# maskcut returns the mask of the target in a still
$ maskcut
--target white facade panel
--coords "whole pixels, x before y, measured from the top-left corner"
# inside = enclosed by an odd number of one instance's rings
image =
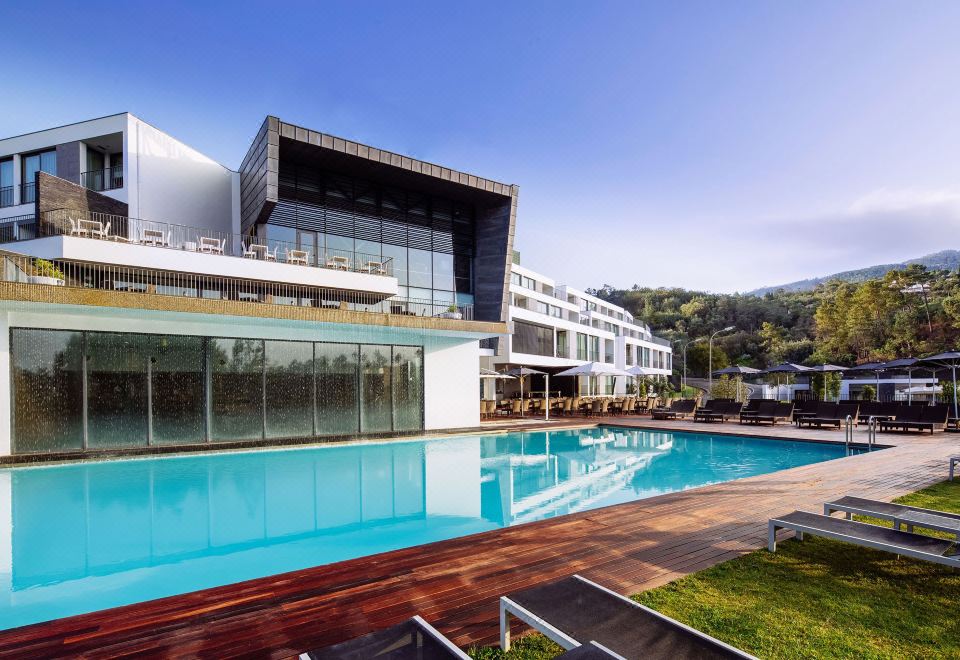
[[[479,342],[475,340],[465,342],[453,340],[445,344],[434,344],[425,348],[424,363],[424,413],[425,429],[430,430],[475,426],[479,426]]]

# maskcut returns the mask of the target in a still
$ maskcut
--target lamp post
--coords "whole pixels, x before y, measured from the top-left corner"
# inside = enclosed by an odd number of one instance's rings
[[[707,395],[712,398],[712,382],[713,378],[712,359],[712,347],[713,339],[719,334],[732,331],[736,329],[735,326],[729,326],[715,332],[710,336],[709,343],[708,362],[709,382]]]
[[[706,339],[704,336],[696,339],[688,341],[682,345],[683,361],[683,366],[681,386],[682,390],[685,390],[687,378],[687,347],[692,344]],[[678,339],[673,343],[680,343]]]

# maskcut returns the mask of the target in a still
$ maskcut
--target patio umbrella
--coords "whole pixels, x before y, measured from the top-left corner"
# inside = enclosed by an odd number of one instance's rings
[[[584,376],[596,378],[598,376],[624,376],[628,377],[634,375],[627,371],[619,369],[611,365],[597,362],[589,362],[557,373],[556,376]]]
[[[912,372],[921,367],[917,364],[921,361],[917,358],[911,357],[901,358],[890,361],[883,364],[884,370],[890,370],[897,369],[906,371],[908,375],[908,386],[907,390],[908,404],[912,403]]]
[[[522,367],[511,369],[506,372],[507,374],[520,380],[521,417],[523,417],[523,386],[525,377],[531,375],[547,375],[547,389],[549,389],[549,375],[545,372],[520,366]],[[549,399],[547,402],[547,418],[549,413]]]
[[[858,365],[849,368],[848,371],[858,372],[858,371],[875,373],[877,389],[876,395],[879,402],[880,386],[880,372],[885,369],[885,363],[881,362],[869,362]]]
[[[810,368],[810,372],[815,372],[819,374],[832,373],[836,372],[837,373],[842,372],[847,370],[847,368],[842,366],[824,363]]]
[[[514,376],[498,372],[490,369],[480,368],[480,372],[479,377],[482,379],[488,378],[495,379],[514,379]]]
[[[811,371],[811,368],[806,366],[794,363],[785,362],[765,370],[762,372],[768,374],[794,374],[807,372]],[[777,392],[777,397],[779,400],[780,386],[779,375],[778,375]]]
[[[635,378],[639,378],[649,376],[656,375],[655,371],[651,369],[643,367],[639,365],[635,365],[626,370],[626,372]]]
[[[960,351],[950,351],[923,358],[922,363],[935,365],[941,368],[951,369],[953,385],[953,395],[954,417],[960,417],[958,414],[958,404],[956,386],[957,380],[956,375],[957,367],[960,366]]]

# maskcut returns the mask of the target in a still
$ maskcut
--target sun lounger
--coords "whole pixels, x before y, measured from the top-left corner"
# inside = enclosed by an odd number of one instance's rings
[[[447,659],[468,660],[469,656],[446,638],[419,616],[414,617],[400,624],[337,644],[300,654],[300,660],[359,660],[369,658],[389,658],[393,660],[414,660]]]
[[[799,540],[806,534],[843,541],[862,546],[941,564],[960,568],[960,556],[944,556],[955,544],[954,542],[864,523],[801,511],[795,511],[784,516],[770,519],[768,525],[768,549],[772,552],[776,552],[776,531],[782,528],[795,531]]]
[[[501,649],[507,651],[510,645],[510,617],[515,616],[568,650],[593,640],[613,652],[627,658],[663,659],[692,657],[701,658],[752,658],[743,652],[577,575],[548,584],[534,587],[500,598]]]
[[[652,418],[658,420],[673,420],[687,417],[689,415],[695,413],[696,407],[696,400],[692,399],[682,399],[678,400],[674,400],[669,408],[657,408],[652,411]]]
[[[824,504],[824,515],[830,515],[835,512],[845,512],[848,519],[853,514],[868,516],[890,521],[895,529],[899,529],[901,525],[905,525],[908,532],[912,532],[915,526],[960,535],[960,514],[916,507],[850,496],[846,496]]]
[[[775,415],[777,408],[777,402],[764,400],[759,402],[757,406],[751,410],[746,410],[742,411],[739,417],[740,424],[755,423],[757,419],[762,417],[766,418]]]
[[[949,413],[949,405],[936,405],[932,406],[904,406],[894,420],[879,421],[879,430],[884,432],[897,430],[904,432],[913,430],[922,431],[929,430],[931,434],[936,430],[945,430]]]
[[[800,425],[815,426],[821,428],[824,426],[834,426],[838,429],[844,424],[848,416],[851,418],[853,424],[856,425],[858,421],[859,404],[829,404],[820,408],[817,416],[805,418],[800,420]]]
[[[740,413],[744,404],[730,401],[721,401],[719,402],[712,402],[712,407],[698,409],[694,415],[694,422],[723,422],[730,418],[737,417]]]

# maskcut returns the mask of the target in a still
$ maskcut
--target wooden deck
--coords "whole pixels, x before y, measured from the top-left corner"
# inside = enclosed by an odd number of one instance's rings
[[[882,434],[881,441],[898,446],[884,450],[471,536],[11,630],[0,634],[0,655],[40,657],[288,657],[306,649],[337,642],[420,614],[461,646],[497,642],[497,597],[511,591],[578,572],[625,594],[636,593],[766,545],[767,518],[798,508],[819,511],[825,499],[851,493],[882,499],[893,498],[947,478],[947,456],[957,453],[960,436],[940,433],[932,436]],[[734,425],[698,425],[667,422],[656,427],[717,432],[749,431],[758,435],[842,441],[842,432],[800,432],[790,427],[743,429]],[[651,422],[623,418],[609,421],[625,426],[652,426]]]

